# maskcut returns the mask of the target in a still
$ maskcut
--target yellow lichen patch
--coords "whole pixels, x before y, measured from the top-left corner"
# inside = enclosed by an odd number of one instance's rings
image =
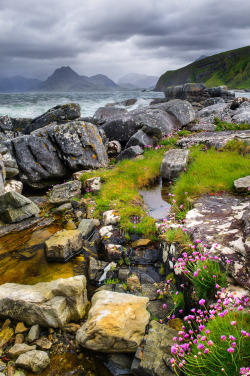
[[[92,155],[93,159],[96,159],[97,157],[97,155],[93,155],[95,154]]]
[[[0,333],[0,349],[14,336],[14,332],[12,328],[8,327],[4,328]]]

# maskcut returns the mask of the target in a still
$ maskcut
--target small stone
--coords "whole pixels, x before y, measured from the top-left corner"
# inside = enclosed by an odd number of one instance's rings
[[[2,361],[0,359],[0,372],[1,372],[6,368],[6,364]],[[1,375],[1,374],[0,373],[0,375]]]
[[[3,324],[2,329],[3,329],[10,326],[11,324],[11,320],[10,319],[6,319],[4,323]]]
[[[151,242],[151,240],[149,239],[139,239],[137,240],[132,243],[132,247],[139,247],[148,246]]]
[[[49,357],[47,353],[43,351],[34,350],[23,354],[19,356],[17,360],[16,361],[16,366],[22,367],[32,371],[32,372],[37,373],[38,373],[47,367],[50,362],[50,361]]]
[[[102,227],[99,231],[100,236],[103,240],[103,238],[108,238],[112,236],[112,230],[114,230],[114,228],[111,224],[110,226],[106,226]]]
[[[101,187],[101,178],[99,177],[92,177],[94,178],[87,179],[85,182],[85,186],[87,191],[91,191],[93,193],[98,193],[100,191]]]
[[[7,368],[7,376],[14,376],[15,372],[15,370],[13,366],[12,365],[8,365]]]
[[[52,342],[45,337],[42,337],[36,341],[36,346],[37,344],[38,349],[45,350],[49,350],[51,348],[52,344]]]
[[[118,212],[119,211],[111,210],[110,210],[103,213],[103,218],[104,224],[105,226],[113,224],[117,224],[120,220],[121,218]]]
[[[49,328],[48,332],[50,333],[48,334],[53,334],[54,333],[54,329],[53,328]]]
[[[93,219],[82,219],[78,227],[78,230],[82,233],[82,237],[85,239],[89,237],[92,233],[94,231],[95,225],[95,224]]]
[[[0,333],[0,348],[1,348],[14,336],[14,332],[12,328],[8,327],[7,327],[3,329],[2,329]]]
[[[141,286],[139,278],[135,275],[134,275],[130,277],[128,277],[127,282],[128,287],[131,289],[136,288],[137,290],[141,290]]]
[[[16,326],[15,330],[15,334],[23,333],[27,331],[28,329],[24,324],[23,322],[19,322]]]
[[[240,178],[239,179],[234,181],[234,186],[236,191],[240,193],[249,193],[250,195],[250,188],[249,190],[250,184],[250,175],[248,175],[248,176]]]
[[[64,332],[76,334],[77,330],[80,329],[80,325],[78,324],[72,323],[67,324],[64,328],[63,326],[63,330]]]
[[[104,253],[108,261],[116,261],[121,259],[122,257],[123,252],[123,248],[121,245],[111,244],[106,244],[105,246]]]
[[[35,325],[33,325],[30,330],[26,339],[27,342],[29,343],[34,341],[38,339],[39,338],[40,330],[39,325],[37,324]]]
[[[15,359],[19,357],[20,355],[29,351],[36,350],[36,346],[30,346],[26,344],[22,343],[24,344],[16,344],[12,347],[9,350],[7,354],[9,357]]]
[[[24,335],[22,333],[18,333],[16,336],[15,341],[15,345],[18,344],[22,344],[24,341]]]
[[[9,180],[5,182],[5,186],[4,188],[5,192],[15,191],[20,194],[22,193],[23,187],[23,183],[21,181],[13,180]]]
[[[75,255],[81,250],[83,243],[81,232],[77,230],[65,230],[65,229],[57,232],[47,240],[45,242],[45,247],[46,255],[49,259],[66,260]]]
[[[48,340],[51,341],[53,341],[53,335],[51,334],[48,335]]]
[[[74,220],[71,220],[67,221],[67,222],[65,226],[64,225],[65,230],[75,230],[77,228],[74,222],[72,221]]]

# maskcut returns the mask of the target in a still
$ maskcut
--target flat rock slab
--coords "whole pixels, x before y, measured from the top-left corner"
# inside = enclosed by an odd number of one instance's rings
[[[65,261],[79,253],[81,250],[83,245],[82,234],[79,230],[67,230],[63,229],[65,230],[58,231],[45,242],[45,250],[47,258],[49,259]]]
[[[218,256],[221,263],[225,268],[227,259],[231,261],[229,269],[238,284],[250,288],[249,272],[250,268],[249,260],[250,248],[249,250],[250,222],[250,210],[249,199],[226,195],[216,197],[201,197],[195,204],[193,209],[186,214],[186,227],[194,239],[199,239],[204,243],[211,247],[215,244],[219,244],[218,251]]]
[[[36,350],[36,345],[30,346],[24,343],[22,344],[16,344],[9,349],[7,355],[11,358],[17,359],[20,355],[29,351]]]
[[[181,171],[185,170],[184,169],[187,165],[190,152],[191,151],[187,150],[172,149],[165,153],[165,155],[161,165],[161,171],[162,177],[166,179],[171,180],[177,177]]]
[[[176,374],[172,369],[170,361],[172,357],[171,352],[171,348],[174,344],[173,337],[178,336],[178,332],[175,330],[163,324],[161,324],[155,321],[150,322],[150,327],[146,342],[143,348],[139,348],[137,351],[131,368],[133,375],[140,376],[146,376],[150,375],[159,376],[172,376]]]
[[[236,191],[242,193],[250,193],[250,175],[248,175],[248,176],[240,178],[234,181],[234,186]]]
[[[92,350],[111,353],[114,352],[135,352],[144,335],[145,329],[149,321],[150,315],[146,308],[149,299],[144,297],[138,297],[133,295],[108,291],[100,291],[95,293],[92,299],[92,305],[89,313],[87,322],[78,330],[76,338],[77,342],[84,347]]]
[[[34,215],[38,215],[39,211],[40,211],[38,207],[30,200],[24,196],[23,196],[15,191],[10,191],[0,196],[0,218],[6,223],[12,223],[19,222]]]
[[[87,302],[86,280],[85,276],[78,276],[65,279],[60,279],[50,282],[39,283],[35,285],[23,285],[12,283],[7,283],[0,286],[0,317],[9,317],[26,323],[31,326],[37,324],[47,327],[63,327],[68,321],[78,320],[84,316]]]
[[[191,147],[193,145],[205,144],[210,147],[214,146],[215,148],[219,148],[225,145],[228,141],[233,140],[241,140],[243,141],[250,142],[250,130],[243,130],[241,131],[228,131],[208,132],[204,132],[189,136],[190,137],[183,138],[176,143],[177,145],[182,147],[185,148]]]

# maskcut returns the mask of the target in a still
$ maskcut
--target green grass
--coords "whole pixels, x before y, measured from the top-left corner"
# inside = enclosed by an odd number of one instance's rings
[[[124,231],[134,233],[142,234],[153,239],[156,235],[155,220],[147,215],[143,207],[143,199],[139,194],[139,190],[149,185],[160,177],[160,167],[166,148],[160,148],[157,150],[152,149],[145,151],[143,159],[124,160],[118,163],[110,169],[103,169],[86,174],[81,177],[82,182],[89,178],[97,175],[101,177],[102,183],[102,187],[100,193],[93,198],[96,203],[94,217],[100,217],[104,211],[114,209],[118,210],[121,217],[120,226]]]
[[[239,124],[229,123],[222,121],[221,121],[217,118],[215,118],[214,121],[216,125],[216,131],[234,130],[249,130],[250,128],[250,124]]]
[[[174,208],[177,212],[180,205],[184,204],[183,211],[189,210],[194,199],[203,194],[224,191],[234,192],[233,181],[250,174],[250,155],[241,156],[235,151],[217,151],[213,149],[210,149],[205,152],[201,152],[199,147],[193,147],[191,150],[191,162],[186,172],[182,173],[176,181],[172,189],[175,196],[176,203]]]
[[[240,368],[249,366],[250,362],[250,343],[249,338],[241,335],[241,330],[250,331],[250,317],[247,313],[232,311],[222,318],[218,316],[207,324],[201,335],[205,335],[205,330],[210,330],[210,334],[205,337],[213,342],[213,346],[207,346],[210,350],[208,354],[201,353],[199,356],[197,346],[194,345],[190,355],[185,356],[186,365],[183,369],[185,375],[192,376],[198,375],[209,376],[216,376],[220,375],[235,376],[240,374]],[[227,350],[233,342],[229,340],[229,334],[235,337],[236,346],[234,353],[229,353]],[[225,341],[221,340],[221,335],[226,335],[227,339]],[[233,326],[229,323],[232,321],[237,321],[237,325]],[[206,343],[199,340],[198,343],[203,343],[206,348]],[[220,370],[224,368],[223,372]]]

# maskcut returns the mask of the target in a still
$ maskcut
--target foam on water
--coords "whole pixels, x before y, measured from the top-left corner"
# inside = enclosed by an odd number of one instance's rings
[[[33,118],[42,114],[54,106],[72,102],[79,103],[81,107],[81,116],[92,116],[98,108],[104,106],[108,103],[119,102],[128,99],[135,98],[139,99],[134,106],[128,107],[128,110],[134,109],[140,106],[147,106],[152,98],[163,98],[164,94],[160,92],[123,91],[118,92],[95,92],[73,93],[16,93],[0,94],[0,115],[7,115],[11,117],[22,117]]]

